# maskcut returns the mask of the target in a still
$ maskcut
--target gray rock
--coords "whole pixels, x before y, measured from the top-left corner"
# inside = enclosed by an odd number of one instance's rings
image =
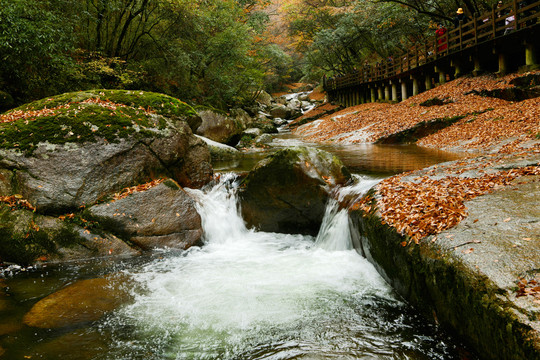
[[[288,101],[286,97],[287,96],[281,96],[276,99],[275,98],[275,103],[278,104],[283,105],[287,105]]]
[[[171,122],[163,129],[153,129],[154,135],[134,133],[115,142],[101,141],[80,143],[74,142],[59,145],[41,142],[31,156],[12,149],[0,149],[0,159],[1,179],[10,178],[5,169],[16,170],[14,178],[15,189],[41,212],[66,213],[87,204],[93,204],[99,199],[125,187],[149,181],[159,176],[170,176],[185,186],[200,187],[212,179],[209,151],[204,143],[192,135],[190,128],[185,122]],[[8,181],[0,179],[0,187],[5,188]],[[169,121],[164,118],[158,117],[162,120]]]
[[[301,106],[302,110],[312,109],[310,108],[314,107],[314,104],[308,101],[302,101]]]
[[[242,155],[236,148],[223,144],[214,141],[198,135],[195,135],[204,141],[207,145],[210,151],[211,157],[213,160],[233,158]]]
[[[122,239],[131,241],[143,249],[149,249],[167,247],[179,249],[186,249],[200,242],[202,234],[201,219],[195,208],[195,201],[172,180],[166,180],[165,182],[145,191],[133,193],[124,198],[111,202],[94,206],[88,209],[88,212],[93,219],[101,223],[105,230],[112,232]]]
[[[6,169],[0,169],[0,196],[7,196],[12,194],[12,183],[13,173],[10,171]]]
[[[285,119],[289,118],[289,117],[291,113],[291,109],[284,105],[275,105],[270,109],[270,113],[272,118],[285,118]]]
[[[269,134],[263,134],[261,135],[255,139],[255,143],[260,144],[267,144],[272,142],[273,140],[273,136]]]
[[[276,126],[280,126],[288,122],[287,121],[287,120],[279,118],[277,118],[273,120],[273,122]]]
[[[271,106],[273,99],[273,97],[265,91],[263,90],[261,90],[258,94],[256,98],[256,101],[263,105],[267,106]]]
[[[247,225],[256,227],[263,231],[276,232],[314,234],[318,232],[325,211],[326,205],[330,192],[335,186],[347,183],[351,178],[350,173],[338,159],[325,151],[304,147],[282,149],[260,162],[248,175],[244,181],[245,186],[240,194],[242,213]]]
[[[245,134],[256,137],[256,136],[260,136],[263,132],[260,128],[249,128],[244,131],[243,134]]]
[[[298,96],[298,100],[302,102],[308,102],[309,100],[309,96],[307,95],[309,94],[303,93]]]
[[[287,107],[293,111],[297,111],[301,109],[302,104],[301,101],[300,101],[296,99],[293,99],[288,102]]]
[[[205,110],[198,112],[202,119],[202,124],[197,130],[197,134],[217,142],[225,144],[231,144],[235,141],[246,128],[253,123],[253,119],[244,110],[238,109],[233,109],[231,112],[231,116],[212,110]]]
[[[231,109],[230,112],[230,116],[237,122],[239,122],[244,129],[247,128],[253,123],[254,119],[244,110],[240,108],[235,108],[237,109]]]

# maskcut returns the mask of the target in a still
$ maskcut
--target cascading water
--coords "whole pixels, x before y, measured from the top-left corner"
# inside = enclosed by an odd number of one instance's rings
[[[111,359],[402,359],[450,359],[447,346],[437,337],[417,329],[411,330],[420,321],[407,314],[408,307],[398,299],[372,266],[351,247],[347,212],[330,206],[318,239],[307,236],[258,232],[246,228],[238,210],[234,175],[223,175],[221,183],[206,191],[188,190],[196,198],[203,223],[205,247],[193,248],[181,255],[157,260],[129,273],[138,285],[134,303],[121,310],[103,324],[103,329],[112,332],[115,345],[108,353]],[[361,186],[370,188],[377,180],[365,180]]]

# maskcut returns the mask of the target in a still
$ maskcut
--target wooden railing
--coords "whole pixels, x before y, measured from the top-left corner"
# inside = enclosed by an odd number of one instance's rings
[[[386,61],[371,65],[365,65],[352,73],[325,80],[325,90],[336,90],[371,82],[390,78],[436,60],[449,54],[457,52],[469,47],[506,35],[511,32],[534,26],[540,22],[540,1],[523,1],[513,0],[494,9],[490,12],[475,16],[465,23],[461,22],[457,28],[447,31],[445,35],[433,39],[423,44],[419,44],[412,47],[407,51],[398,56],[389,57]]]

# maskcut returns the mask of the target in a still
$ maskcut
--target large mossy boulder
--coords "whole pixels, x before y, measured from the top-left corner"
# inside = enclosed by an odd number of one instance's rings
[[[296,147],[281,150],[263,160],[248,174],[243,183],[243,189],[240,194],[242,213],[245,220],[249,226],[253,226],[263,231],[274,232],[311,234],[315,235],[318,231],[323,218],[327,201],[332,191],[336,186],[345,184],[352,179],[348,170],[339,159],[327,152],[307,147]]]
[[[209,151],[205,143],[193,135],[189,126],[185,120],[197,114],[189,105],[166,95],[139,91],[107,90],[97,90],[65,94],[28,104],[1,115],[0,128],[0,191],[5,193],[20,194],[29,201],[42,213],[64,213],[95,202],[104,197],[125,187],[147,182],[160,177],[170,177],[183,186],[200,187],[212,179]]]
[[[120,306],[130,301],[131,297],[128,283],[125,277],[111,275],[107,277],[84,280],[76,282],[44,298],[35,304],[28,313],[24,316],[23,321],[25,324],[32,327],[50,329],[76,326],[98,320],[108,313],[114,310]]]
[[[186,249],[196,244],[200,243],[202,234],[201,218],[196,209],[194,200],[172,180],[167,180],[162,183],[145,191],[135,192],[112,202],[96,205],[88,209],[86,213],[94,220],[100,223],[103,228],[119,237],[132,243],[145,250],[164,247],[180,249]]]

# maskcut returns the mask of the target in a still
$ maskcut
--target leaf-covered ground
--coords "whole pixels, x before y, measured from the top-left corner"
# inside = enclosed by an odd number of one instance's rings
[[[423,122],[462,117],[456,123],[419,139],[418,145],[462,152],[469,151],[473,153],[468,158],[441,166],[399,175],[383,180],[377,187],[376,198],[362,198],[352,205],[352,209],[361,209],[368,212],[377,209],[383,221],[410,239],[404,243],[417,242],[430,235],[435,235],[456,225],[467,216],[466,201],[506,186],[523,176],[533,176],[537,182],[540,178],[540,164],[530,165],[540,158],[540,97],[519,101],[511,101],[480,95],[497,90],[511,89],[515,87],[510,82],[517,77],[538,78],[539,71],[523,75],[514,74],[499,78],[490,75],[460,78],[396,104],[384,103],[371,103],[350,107],[299,127],[295,132],[311,141],[339,143],[373,142],[413,127]],[[501,170],[510,159],[528,159],[528,166]]]
[[[295,131],[299,135],[305,135],[308,140],[322,142],[357,143],[362,142],[374,142],[380,139],[413,127],[419,123],[458,117],[464,117],[455,124],[418,140],[419,145],[457,151],[487,151],[496,149],[510,142],[515,146],[540,137],[540,97],[517,102],[479,95],[480,90],[490,91],[514,88],[510,81],[521,75],[513,74],[500,78],[490,75],[459,78],[396,104],[384,103],[369,103],[351,107],[324,117],[315,124],[306,124]],[[431,102],[443,105],[424,106]],[[540,75],[539,70],[528,75]],[[311,131],[316,124],[317,131]]]

